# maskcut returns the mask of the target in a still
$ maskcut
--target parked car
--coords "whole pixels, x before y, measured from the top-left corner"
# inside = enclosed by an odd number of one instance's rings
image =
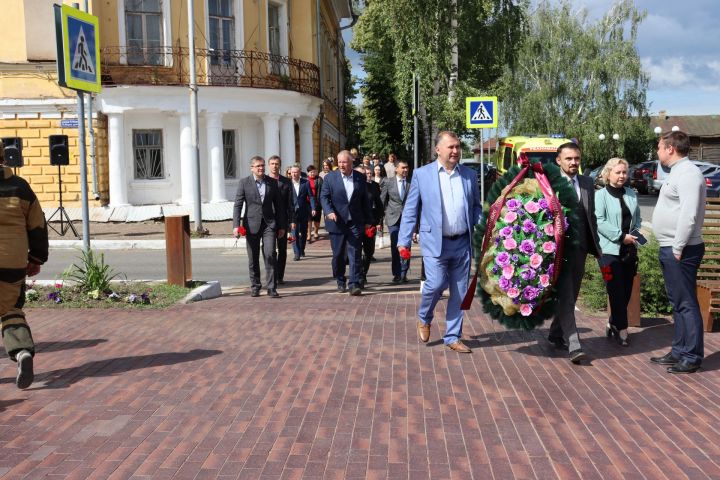
[[[653,166],[656,161],[647,161],[630,167],[628,174],[630,181],[630,186],[636,189],[639,193],[648,194],[650,180],[652,176]]]
[[[666,177],[670,173],[670,169],[661,165],[657,159],[654,163],[652,174],[652,178],[648,189],[649,193],[658,193],[664,182]],[[713,175],[716,171],[720,171],[720,166],[711,163],[693,160],[692,162],[698,167],[704,176]]]
[[[720,170],[716,171],[712,171],[709,175],[705,175],[706,191],[706,197],[720,197]]]
[[[484,192],[486,197],[490,188],[497,178],[497,170],[494,165],[487,163],[483,163],[482,165],[484,169],[484,176],[481,172],[481,163],[473,160],[461,160],[461,164],[476,171],[477,179],[479,188],[484,177]]]

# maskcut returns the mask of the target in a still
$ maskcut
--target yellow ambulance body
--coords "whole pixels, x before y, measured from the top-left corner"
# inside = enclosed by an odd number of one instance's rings
[[[496,155],[496,166],[499,173],[502,174],[515,165],[521,152],[526,153],[531,161],[535,160],[539,160],[544,163],[555,162],[557,155],[557,148],[564,143],[571,142],[571,140],[558,135],[551,135],[549,136],[512,136],[500,138],[498,142],[498,147]]]

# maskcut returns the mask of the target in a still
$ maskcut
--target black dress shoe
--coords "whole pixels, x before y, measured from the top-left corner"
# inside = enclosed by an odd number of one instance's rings
[[[344,293],[347,292],[347,288],[343,285],[338,285],[337,287],[337,291],[340,293]]]
[[[285,283],[284,279],[278,279],[277,282],[277,284],[285,284]]]
[[[350,288],[349,293],[352,296],[360,296],[362,292],[360,288],[356,286]]]
[[[251,292],[251,297],[259,297],[260,295],[260,290],[258,289],[252,289]]]
[[[650,360],[651,362],[662,365],[674,365],[680,361],[680,360],[672,355],[672,352],[670,352],[665,355],[660,357],[651,357]]]
[[[556,349],[568,351],[568,346],[565,342],[563,338],[561,337],[548,336],[548,340]]]
[[[577,349],[569,353],[569,360],[574,364],[580,364],[586,357],[585,353],[580,349]]]
[[[272,290],[268,290],[268,296],[270,296],[272,298],[280,298],[280,296],[276,289],[270,289]]]
[[[404,275],[400,277],[400,282],[403,283],[408,283],[408,280],[406,276]]]
[[[294,257],[294,261],[298,261],[300,260],[300,256],[299,255],[295,255]]]
[[[700,367],[699,365],[692,364],[683,359],[666,369],[668,373],[679,374],[695,373]]]
[[[394,276],[392,280],[393,283],[395,284],[399,284],[401,281],[401,277],[399,276]]]

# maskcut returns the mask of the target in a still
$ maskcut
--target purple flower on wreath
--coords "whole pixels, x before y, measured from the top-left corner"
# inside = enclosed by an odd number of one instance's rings
[[[499,266],[504,266],[509,264],[510,259],[510,255],[506,252],[501,252],[496,256],[495,263]]]
[[[492,272],[493,274],[497,274],[499,271],[499,270],[498,266],[493,266],[492,268]]]
[[[530,219],[526,219],[523,223],[522,230],[526,233],[530,233],[535,232],[537,228],[536,227],[535,223],[531,220]]]
[[[526,281],[535,278],[536,275],[534,270],[527,265],[523,265],[521,268],[521,278]]]
[[[535,243],[531,240],[523,240],[520,245],[520,251],[525,254],[529,255],[535,252]]]
[[[542,231],[538,230],[536,233],[536,237],[539,239],[543,237],[544,235]]]
[[[552,277],[554,273],[554,264],[550,264],[548,268],[547,273],[550,277]]]
[[[531,300],[535,299],[538,295],[538,289],[535,288],[531,286],[528,286],[524,288],[523,293],[523,297],[527,300]]]
[[[564,228],[566,231],[569,227],[569,222],[567,218],[567,216],[566,215],[563,219]]]
[[[518,262],[519,258],[517,254],[513,254],[511,258],[514,263]]]
[[[512,235],[513,231],[513,228],[510,226],[506,226],[502,228],[499,233],[504,237],[508,237]]]
[[[519,225],[515,225],[514,228],[515,232],[520,232],[521,230],[521,226]]]
[[[522,206],[522,204],[519,200],[512,198],[513,199],[509,199],[506,203],[507,208],[511,211],[515,211]]]
[[[501,276],[498,281],[499,286],[503,291],[507,291],[510,288],[511,284],[510,280],[506,278]]]
[[[499,245],[501,240],[500,237],[496,237],[494,240],[495,245]]]
[[[537,202],[539,207],[544,210],[547,210],[549,207],[549,205],[546,199],[543,197]]]
[[[526,211],[522,209],[519,209],[517,212],[518,216],[522,216],[526,214]]]

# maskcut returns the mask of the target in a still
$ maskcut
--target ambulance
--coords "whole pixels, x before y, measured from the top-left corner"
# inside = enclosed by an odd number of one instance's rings
[[[558,146],[572,141],[563,136],[554,134],[552,135],[529,135],[504,137],[499,139],[496,157],[496,166],[499,173],[502,174],[515,165],[521,152],[525,152],[530,160],[539,160],[543,163],[554,162],[556,161]]]

